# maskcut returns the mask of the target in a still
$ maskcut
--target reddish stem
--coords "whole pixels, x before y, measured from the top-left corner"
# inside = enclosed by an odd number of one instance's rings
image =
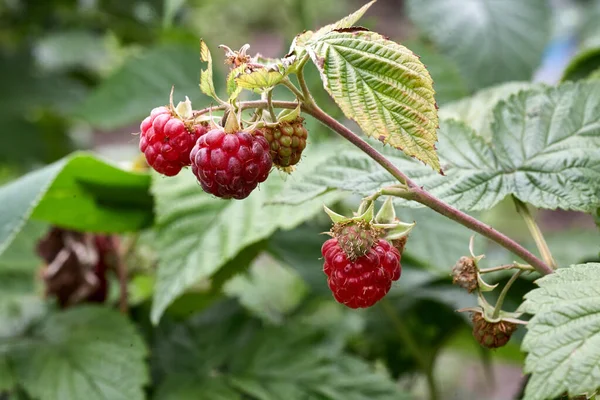
[[[314,103],[302,106],[303,111],[310,115],[352,143],[379,164],[400,182],[406,184],[409,189],[401,196],[406,199],[416,201],[441,214],[492,240],[521,258],[532,266],[540,273],[544,275],[554,272],[546,263],[515,241],[500,232],[467,214],[447,204],[434,196],[415,183],[379,152],[356,134],[326,113]],[[263,100],[240,102],[237,105],[243,109],[250,108],[265,108],[269,105]],[[297,108],[297,102],[281,101],[272,101],[273,106],[277,108]],[[213,110],[223,109],[223,105],[197,111],[194,115],[200,115]]]

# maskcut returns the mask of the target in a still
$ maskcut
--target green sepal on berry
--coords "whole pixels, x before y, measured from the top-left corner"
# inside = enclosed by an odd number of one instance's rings
[[[376,217],[374,213],[375,203],[371,201],[366,201],[361,204],[358,211],[354,217],[347,217],[336,213],[324,206],[325,211],[330,217],[334,224],[329,234],[338,239],[339,246],[343,249],[349,259],[353,260],[360,257],[364,256],[374,244],[381,239],[387,240],[393,243],[397,242],[400,247],[403,247],[406,242],[406,238],[416,223],[409,224],[402,222],[396,218],[392,203],[389,198],[381,208]]]

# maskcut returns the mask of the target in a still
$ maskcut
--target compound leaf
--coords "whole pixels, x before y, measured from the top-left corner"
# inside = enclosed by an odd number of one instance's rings
[[[525,391],[525,400],[541,400],[557,397],[566,392],[573,396],[593,392],[598,388],[600,380],[600,372],[598,365],[600,354],[600,263],[587,263],[559,269],[554,273],[536,281],[539,287],[526,295],[521,310],[534,315],[527,325],[527,332],[522,344],[522,349],[528,353],[525,364],[525,372],[532,374]]]

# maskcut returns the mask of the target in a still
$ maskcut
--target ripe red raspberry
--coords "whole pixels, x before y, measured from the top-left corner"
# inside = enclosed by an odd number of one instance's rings
[[[264,128],[264,135],[269,143],[274,165],[284,168],[297,164],[300,160],[302,152],[305,149],[308,133],[303,124],[304,118],[300,117],[291,122],[283,121],[275,128]]]
[[[398,280],[401,274],[400,254],[388,241],[380,239],[376,242],[365,255],[353,261],[349,260],[335,237],[326,241],[321,248],[325,260],[323,269],[328,278],[328,284],[336,300],[341,303],[351,308],[363,308],[372,306],[386,295],[390,289],[392,281]]]
[[[167,176],[173,176],[178,174],[182,167],[190,165],[190,152],[199,137],[207,132],[207,128],[202,124],[186,126],[186,123],[174,115],[168,107],[157,107],[152,110],[150,116],[143,120],[140,126],[141,131],[139,148],[144,154],[148,164],[158,172]]]
[[[232,133],[227,133],[221,128],[215,128],[199,138],[190,155],[192,170],[199,181],[204,191],[219,197],[241,199],[245,198],[256,188],[258,184],[265,181],[271,169],[272,165],[268,142],[258,131],[253,134],[243,131]]]

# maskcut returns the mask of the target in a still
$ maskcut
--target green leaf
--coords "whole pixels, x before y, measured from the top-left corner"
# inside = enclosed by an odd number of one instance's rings
[[[230,387],[225,380],[218,378],[207,379],[200,381],[194,377],[175,375],[166,379],[160,386],[156,394],[153,398],[155,400],[197,400],[203,398],[213,400],[242,400],[241,394]]]
[[[207,63],[207,68],[201,71],[200,78],[200,89],[205,95],[209,96],[218,101],[220,101],[216,93],[213,80],[213,72],[212,59],[211,54],[205,42],[202,39],[200,42],[200,60]]]
[[[232,69],[228,75],[226,83],[227,92],[230,100],[236,99],[243,89],[243,88],[238,85],[236,79],[237,76],[243,73],[247,65],[243,64],[233,69]]]
[[[496,105],[501,101],[505,101],[512,95],[521,91],[539,88],[542,89],[544,85],[527,82],[508,82],[481,90],[472,96],[443,106],[439,109],[439,117],[442,119],[458,119],[464,122],[475,130],[477,134],[488,140],[492,139],[492,131],[491,126],[494,119],[493,111]]]
[[[600,68],[600,47],[594,47],[596,48],[586,49],[577,54],[570,62],[566,68],[561,79],[563,81],[575,81],[587,78],[593,73]]]
[[[406,47],[412,51],[418,56],[429,72],[434,82],[435,98],[438,105],[443,105],[447,103],[464,97],[468,95],[468,91],[466,81],[461,74],[456,64],[446,56],[442,54],[432,46],[420,41],[409,41],[401,43]]]
[[[239,298],[240,303],[256,315],[271,323],[278,324],[283,322],[285,316],[296,308],[306,295],[307,288],[302,279],[292,270],[288,267],[280,264],[271,258],[263,255],[257,259],[251,267],[247,276],[239,275],[225,283],[224,290],[227,295]]]
[[[323,261],[318,258],[321,257],[321,247],[328,237],[319,233],[328,231],[331,225],[329,222],[317,224],[311,221],[289,231],[281,232],[271,237],[269,241],[269,252],[282,262],[293,268],[295,272],[299,274],[309,286],[311,290],[311,295],[319,295],[329,299],[331,298],[331,292],[324,277],[323,270]]]
[[[276,205],[266,206],[264,205],[287,188],[281,177],[274,174],[244,201],[218,199],[203,192],[192,174],[180,174],[175,177],[167,179],[155,175],[152,190],[155,196],[158,234],[157,244],[160,259],[152,311],[152,321],[156,323],[168,305],[186,290],[200,280],[210,278],[245,248],[269,237],[278,229],[290,229],[322,211],[322,201],[307,202],[300,213],[296,207]],[[295,179],[300,179],[329,153],[324,151],[320,153],[314,153],[307,157],[307,162],[300,164],[294,174]],[[333,200],[339,198],[339,194],[332,194],[328,199]]]
[[[182,93],[188,96],[194,102],[200,99],[198,88],[200,62],[197,55],[198,51],[197,45],[182,44],[170,45],[150,49],[139,56],[132,57],[121,67],[99,85],[95,90],[80,106],[77,113],[95,127],[107,130],[117,128],[132,123],[137,123],[147,116],[152,108],[163,105],[168,104],[171,87],[175,87],[176,93]]]
[[[364,399],[387,400],[407,398],[387,376],[374,371],[364,361],[340,352],[332,347],[322,333],[309,326],[291,323],[283,327],[255,329],[248,329],[249,325],[236,327],[231,325],[234,321],[241,322],[239,315],[229,313],[226,318],[204,314],[174,328],[160,343],[160,348],[153,353],[163,357],[156,360],[161,365],[170,358],[175,362],[166,372],[167,378],[157,392],[168,393],[167,387],[181,386],[186,388],[186,395],[196,399],[202,397],[204,384],[212,391],[217,384],[221,393],[226,393],[235,398],[226,387],[250,399],[287,399],[360,400]],[[220,352],[217,358],[209,354],[212,350],[216,355],[218,349],[228,349]],[[213,373],[217,368],[221,373],[215,378]],[[224,323],[231,330],[221,330]],[[158,400],[167,399],[172,397],[157,397]]]
[[[535,281],[540,286],[526,295],[521,310],[534,315],[527,325],[527,331],[521,348],[528,353],[525,364],[525,372],[532,374],[525,391],[525,400],[541,400],[557,397],[566,391],[571,395],[594,392],[598,388],[600,380],[600,371],[597,366],[600,355],[600,304],[600,264],[596,263],[576,265],[558,270],[554,273]]]
[[[425,267],[441,276],[448,276],[453,265],[460,257],[467,254],[468,250],[469,239],[473,233],[468,229],[441,215],[436,213],[432,210],[426,208],[413,210],[399,209],[397,211],[401,220],[407,222],[415,221],[416,225],[412,230],[408,238],[402,259],[409,259],[413,262]]]
[[[32,396],[41,400],[80,400],[85,398],[92,400],[128,400],[145,399],[143,387],[148,381],[148,371],[143,359],[148,355],[144,343],[133,324],[116,311],[104,308],[88,306],[82,306],[49,316],[42,325],[33,331],[31,340],[20,346],[16,346],[9,355],[18,382]]]
[[[0,351],[0,393],[6,391],[10,391],[16,386],[16,381],[8,360],[4,355],[2,351]]]
[[[435,149],[438,121],[432,79],[424,66],[410,50],[376,33],[362,30],[354,31],[336,31],[326,34],[308,48],[309,54],[320,71],[324,86],[347,117],[355,120],[366,134],[403,151],[408,155],[419,159],[437,171],[441,169]]]
[[[529,80],[541,60],[550,33],[550,8],[547,0],[533,0],[525,2],[518,0],[471,0],[467,2],[460,0],[409,0],[407,3],[409,16],[424,34],[447,55],[457,63],[466,80],[475,89],[511,80]]]
[[[148,226],[152,221],[152,199],[148,193],[150,181],[149,175],[125,171],[85,153],[77,153],[29,174],[0,188],[0,200],[5,206],[5,210],[0,216],[0,254],[6,249],[27,220],[31,218],[78,230],[100,232],[121,232],[132,231]]]
[[[433,194],[460,209],[467,211],[485,210],[491,208],[511,193],[523,201],[540,208],[573,210],[591,212],[600,206],[600,82],[590,81],[575,84],[567,83],[557,87],[521,92],[498,104],[494,111],[491,142],[487,141],[463,123],[455,120],[443,121],[440,131],[439,154],[446,176],[431,173],[428,169],[383,149],[384,154],[407,175]],[[300,202],[328,192],[334,188],[368,195],[383,186],[397,183],[393,177],[365,155],[357,151],[348,150],[321,165],[298,186],[287,191],[281,203]],[[406,205],[420,206],[413,202],[405,202]]]
[[[262,93],[271,89],[282,81],[286,77],[279,70],[272,70],[265,68],[260,68],[248,73],[242,73],[235,78],[235,81],[238,86],[245,89],[251,90],[257,93]]]

